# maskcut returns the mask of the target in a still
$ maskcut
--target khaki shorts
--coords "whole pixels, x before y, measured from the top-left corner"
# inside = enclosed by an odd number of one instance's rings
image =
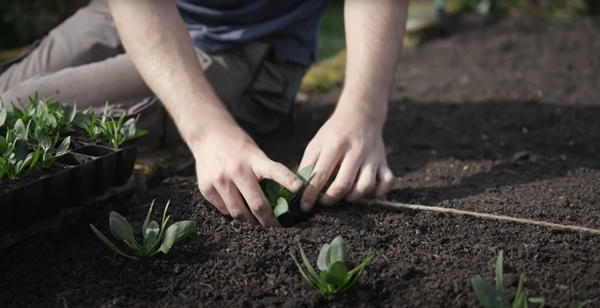
[[[89,5],[81,9],[57,27],[20,57],[0,65],[0,98],[9,109],[17,101],[27,106],[28,98],[37,92],[40,97],[59,100],[66,104],[76,103],[79,109],[91,107],[100,112],[109,101],[109,114],[118,117],[124,112],[129,116],[140,116],[139,128],[149,131],[147,135],[139,139],[140,151],[145,152],[180,141],[176,128],[163,107],[142,79],[124,50],[113,23],[106,0],[93,0]],[[290,119],[296,94],[306,69],[301,66],[276,60],[273,55],[271,45],[254,42],[229,51],[210,55],[196,48],[197,56],[206,76],[219,98],[242,127],[253,133],[265,133],[275,130]],[[202,115],[198,115],[198,120],[202,121]]]

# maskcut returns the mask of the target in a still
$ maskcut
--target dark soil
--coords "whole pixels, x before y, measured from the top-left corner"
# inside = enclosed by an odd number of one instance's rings
[[[426,307],[475,307],[476,301],[468,281],[477,274],[491,282],[498,249],[505,250],[505,283],[513,295],[520,273],[526,273],[526,289],[531,296],[545,296],[549,307],[572,307],[585,300],[592,300],[590,307],[600,307],[600,236],[452,215],[414,211],[398,212],[376,206],[343,204],[319,211],[314,217],[291,228],[274,229],[251,226],[224,218],[200,197],[190,169],[171,176],[151,190],[159,205],[155,218],[170,199],[172,220],[195,219],[199,230],[167,254],[150,260],[132,261],[115,256],[89,229],[90,221],[108,235],[107,216],[110,209],[120,211],[139,229],[147,209],[118,198],[69,220],[62,229],[28,240],[0,253],[0,307]],[[385,133],[390,152],[388,160],[395,173],[403,179],[387,199],[403,202],[448,207],[599,228],[600,152],[600,91],[600,29],[598,21],[582,21],[569,24],[553,24],[542,20],[516,20],[465,29],[455,36],[405,51]],[[301,243],[314,263],[320,247],[338,235],[345,236],[352,266],[361,262],[369,250],[376,256],[357,285],[345,294],[323,298],[303,281],[288,253],[298,255],[297,242]],[[258,141],[272,157],[293,167],[301,158],[303,148],[330,113],[339,91],[312,100],[298,109],[295,126]]]

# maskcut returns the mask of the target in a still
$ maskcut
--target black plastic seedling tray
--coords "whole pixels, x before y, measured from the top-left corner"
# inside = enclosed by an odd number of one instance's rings
[[[124,185],[132,174],[137,154],[137,147],[133,145],[120,149],[116,149],[94,144],[86,144],[73,150],[55,162],[60,171],[42,177],[38,179],[0,193],[0,232],[25,229],[29,227],[39,219],[53,215],[65,208],[78,205],[89,197],[100,195],[104,193],[111,187]]]

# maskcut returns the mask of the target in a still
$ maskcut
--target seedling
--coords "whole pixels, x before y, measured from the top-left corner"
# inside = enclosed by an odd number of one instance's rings
[[[293,193],[273,180],[268,179],[261,182],[261,186],[266,197],[273,210],[276,217],[278,217],[286,213],[290,212],[290,206],[294,204],[298,201],[300,194]],[[312,166],[307,166],[297,173],[306,186],[308,184],[313,168]]]
[[[525,275],[521,274],[514,301],[510,304],[504,288],[503,279],[503,251],[501,250],[498,255],[495,270],[495,278],[496,288],[493,287],[479,276],[472,278],[471,283],[476,296],[480,303],[485,308],[527,308],[529,303],[539,304],[540,308],[544,306],[545,302],[545,298],[528,298],[524,290],[524,283]]]
[[[115,120],[107,116],[108,104],[106,104],[101,121],[97,122],[96,124],[99,130],[110,142],[114,148],[119,148],[125,142],[132,139],[140,137],[146,134],[147,132],[143,130],[138,130],[136,126],[139,116],[135,118],[132,118],[124,122],[125,116],[124,112],[119,119]]]
[[[166,225],[170,217],[166,215],[170,202],[167,203],[163,213],[161,226],[154,220],[150,221],[151,216],[154,203],[154,200],[151,204],[142,228],[143,241],[141,246],[135,239],[133,229],[124,217],[118,213],[114,211],[110,213],[109,224],[112,233],[115,238],[124,242],[139,258],[146,258],[154,256],[159,252],[168,253],[173,245],[178,243],[195,231],[197,222],[189,220],[174,223],[165,230]],[[96,235],[108,246],[116,253],[127,258],[136,259],[136,257],[127,254],[122,251],[100,232],[97,228],[90,224],[90,226]]]
[[[41,159],[39,164],[42,168],[46,168],[53,164],[57,159],[69,152],[70,142],[70,136],[64,139],[63,141],[55,151],[56,144],[58,143],[59,135],[57,134],[53,141],[41,127],[37,127],[35,134],[35,136],[38,141],[39,145],[35,152],[41,151]]]
[[[346,265],[346,252],[345,243],[343,237],[338,236],[329,244],[323,245],[318,256],[317,265],[320,270],[320,276],[316,273],[305,254],[301,244],[298,244],[303,263],[308,271],[308,273],[305,272],[293,254],[290,254],[304,279],[312,286],[320,291],[322,295],[333,294],[343,292],[353,285],[359,278],[368,264],[373,259],[369,252],[364,262],[349,272]]]

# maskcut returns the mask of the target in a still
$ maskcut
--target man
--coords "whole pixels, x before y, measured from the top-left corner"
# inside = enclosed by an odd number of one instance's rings
[[[279,225],[259,186],[260,179],[269,178],[294,191],[301,189],[302,182],[286,167],[269,159],[256,145],[247,131],[267,132],[276,129],[288,119],[303,73],[314,58],[319,23],[328,3],[324,0],[95,0],[55,29],[23,57],[4,66],[0,81],[0,98],[5,102],[25,101],[34,93],[68,102],[77,101],[79,106],[101,106],[110,101],[112,113],[141,114],[140,128],[151,131],[143,146],[149,149],[173,141],[176,130],[188,145],[196,160],[198,185],[203,196],[224,214],[240,220],[271,226]],[[387,165],[382,135],[393,77],[400,54],[405,26],[408,0],[346,0],[344,11],[347,46],[347,70],[345,84],[335,111],[306,148],[300,167],[314,165],[311,181],[304,191],[301,200],[302,210],[309,211],[316,202],[331,205],[344,198],[349,201],[385,195],[393,186],[394,177]],[[320,192],[337,166],[340,170],[329,188],[320,196]]]

